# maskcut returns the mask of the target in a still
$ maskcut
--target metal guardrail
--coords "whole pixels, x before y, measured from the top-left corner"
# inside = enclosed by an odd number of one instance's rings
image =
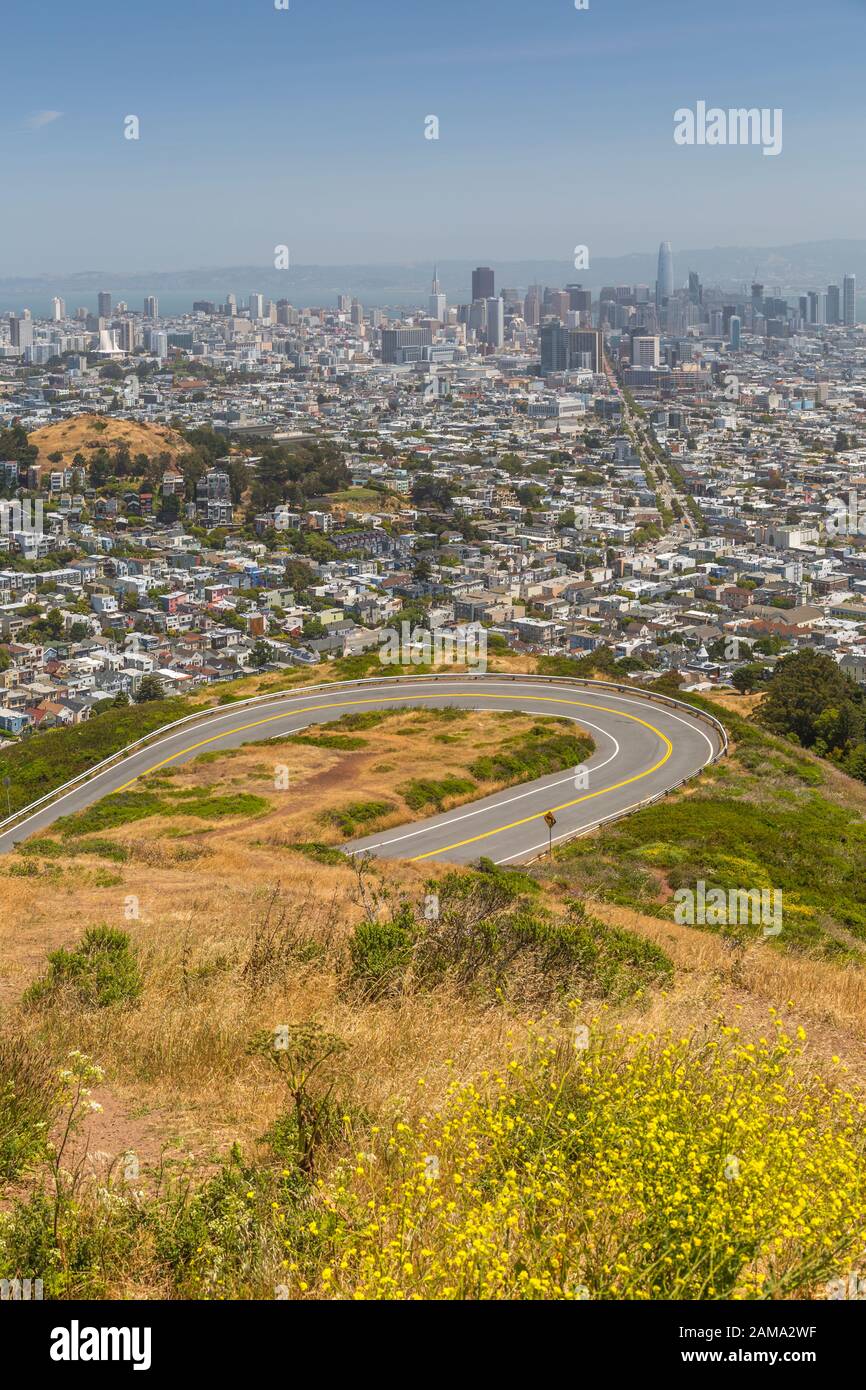
[[[316,692],[414,682],[485,681],[535,683],[576,688],[614,691],[620,694],[638,695],[649,701],[676,707],[713,726],[722,746],[709,763],[714,764],[727,754],[729,745],[727,733],[722,724],[711,715],[685,702],[638,687],[578,678],[515,673],[455,673],[412,676],[376,676],[344,681],[329,682],[261,695],[195,712],[161,727],[136,740],[0,822],[0,834],[77,787],[83,785],[132,753],[163,741],[167,735],[183,727],[210,722],[232,710],[271,704],[282,699],[294,699]]]

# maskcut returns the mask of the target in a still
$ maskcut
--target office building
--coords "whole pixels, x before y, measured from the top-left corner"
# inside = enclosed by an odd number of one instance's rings
[[[447,300],[441,289],[436,268],[434,268],[434,273],[430,295],[428,299],[428,317],[441,323],[445,320],[447,309]]]
[[[660,244],[658,256],[658,263],[656,289],[656,301],[660,306],[673,295],[674,285],[674,271],[672,249],[669,241],[665,241]]]
[[[846,326],[853,326],[857,323],[856,300],[856,278],[853,274],[843,277],[843,321]]]
[[[11,344],[22,352],[33,345],[33,325],[29,315],[20,317],[10,317],[10,326]]]
[[[264,298],[262,294],[258,293],[254,293],[250,295],[248,303],[250,319],[261,320],[264,316]]]
[[[729,345],[732,351],[738,351],[740,347],[741,319],[738,315],[732,315],[729,324]]]
[[[528,327],[537,327],[541,321],[542,292],[540,286],[532,286],[526,296],[523,308],[523,318]]]
[[[632,365],[638,367],[658,367],[660,363],[660,341],[658,336],[633,336],[632,341]]]
[[[600,374],[604,369],[603,335],[599,330],[589,329],[568,332],[569,354],[569,370],[587,369]]]
[[[401,364],[423,360],[423,347],[428,347],[433,343],[430,328],[415,328],[387,329],[382,331],[382,362],[388,364]]]
[[[111,316],[112,308],[112,297],[110,293],[102,291],[98,293],[98,299],[97,316],[101,319],[107,320]]]
[[[154,296],[147,296],[144,301],[144,317],[154,320],[158,318],[159,312],[158,299]]]
[[[472,272],[472,301],[487,300],[495,297],[495,273],[490,267],[479,267]]]
[[[487,299],[487,326],[486,330],[488,347],[501,348],[504,344],[504,303],[500,296]]]
[[[137,335],[135,323],[132,319],[126,319],[121,322],[118,331],[118,338],[120,349],[126,353],[132,353],[137,345]]]
[[[55,296],[52,301],[52,318],[54,322],[58,322],[64,320],[66,316],[66,309],[64,299]]]
[[[826,316],[828,324],[836,325],[841,322],[841,291],[838,285],[833,284],[828,286],[827,291],[827,314]]]
[[[597,373],[603,370],[603,336],[600,330],[567,330],[558,319],[548,319],[542,324],[540,333],[541,366],[542,374],[546,374],[588,369]]]

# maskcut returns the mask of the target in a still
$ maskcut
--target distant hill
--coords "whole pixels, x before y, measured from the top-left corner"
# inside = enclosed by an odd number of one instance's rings
[[[285,297],[297,306],[334,306],[339,293],[356,295],[366,306],[410,307],[427,302],[434,270],[430,263],[403,263],[320,265],[293,264],[289,270],[277,271],[271,266],[236,265],[153,272],[94,271],[21,277],[0,277],[0,313],[30,307],[36,314],[48,314],[52,295],[63,295],[71,312],[79,304],[94,308],[97,291],[105,290],[140,309],[144,295],[157,294],[162,312],[172,314],[189,309],[196,298],[221,303],[231,290],[243,301],[254,291],[275,299]],[[705,284],[740,293],[754,278],[786,294],[824,288],[829,283],[840,283],[844,273],[855,273],[861,286],[866,282],[866,240],[841,239],[772,246],[683,248],[673,239],[675,285],[685,285],[690,269],[697,272]],[[597,291],[602,285],[624,283],[655,283],[658,240],[643,250],[615,257],[603,256],[602,247],[590,246],[590,268],[576,273],[571,262],[547,259],[499,260],[480,254],[473,258],[439,261],[438,278],[451,304],[469,300],[473,266],[487,263],[495,270],[497,288],[512,287],[524,293],[533,282],[554,286],[574,281]],[[660,228],[659,240],[671,230]]]
[[[85,414],[45,426],[29,434],[29,442],[39,449],[38,463],[41,469],[48,470],[54,467],[71,465],[74,455],[80,453],[87,459],[100,447],[111,451],[125,444],[132,455],[143,453],[152,458],[166,452],[174,459],[188,447],[178,433],[164,426],[150,425],[89,414]],[[51,461],[50,456],[56,453],[62,454],[62,461]]]

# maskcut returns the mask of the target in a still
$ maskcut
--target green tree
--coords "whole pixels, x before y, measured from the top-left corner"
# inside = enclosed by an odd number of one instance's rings
[[[864,692],[829,655],[806,648],[789,656],[778,663],[774,671],[758,716],[762,724],[773,732],[795,736],[804,746],[811,747],[821,735],[821,730],[835,727],[835,722],[844,720],[851,740],[861,742],[864,725]],[[837,711],[834,719],[819,727],[818,720],[828,710]]]
[[[162,681],[155,673],[144,676],[135,695],[136,703],[141,704],[165,699],[165,689]]]

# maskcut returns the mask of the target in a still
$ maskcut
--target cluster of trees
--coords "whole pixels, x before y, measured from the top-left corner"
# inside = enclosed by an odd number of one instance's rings
[[[758,719],[770,731],[787,736],[820,756],[831,759],[850,775],[866,782],[866,692],[842,670],[832,658],[820,652],[804,650],[787,657],[777,665],[767,686],[767,693],[758,710]]]
[[[351,484],[351,476],[338,449],[330,444],[317,442],[286,445],[268,445],[264,448],[252,487],[252,504],[257,511],[266,510],[285,502],[299,508],[305,507],[310,499],[343,489]]]
[[[411,492],[412,501],[418,506],[430,506],[439,508],[444,511],[448,511],[452,507],[453,494],[452,488],[446,480],[435,477],[429,474],[420,474],[413,482]]]
[[[29,443],[27,432],[18,420],[14,420],[8,428],[0,428],[0,460],[7,461],[15,460],[22,464],[29,465],[35,463],[38,457],[38,449]]]

